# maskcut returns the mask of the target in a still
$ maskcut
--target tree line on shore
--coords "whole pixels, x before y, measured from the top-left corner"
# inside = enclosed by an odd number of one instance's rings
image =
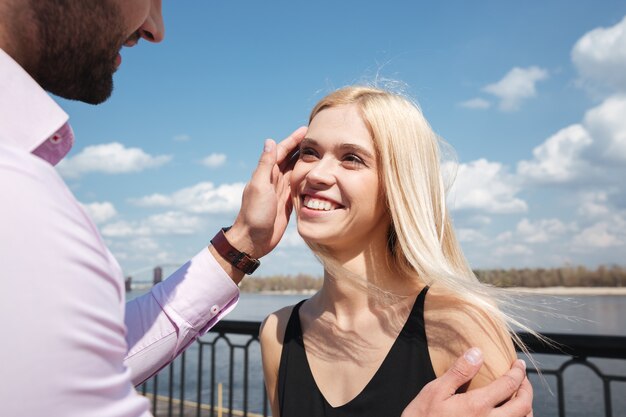
[[[538,268],[475,270],[475,274],[481,282],[500,287],[530,287],[534,288],[549,287],[626,287],[626,267],[614,265],[612,266],[600,266],[595,269],[589,269],[583,266],[568,266],[557,268]],[[241,291],[254,293],[267,292],[299,292],[315,291],[321,288],[323,281],[321,277],[305,274],[295,275],[277,275],[244,280],[240,286]]]

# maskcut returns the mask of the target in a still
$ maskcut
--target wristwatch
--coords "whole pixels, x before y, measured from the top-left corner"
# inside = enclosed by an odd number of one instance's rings
[[[221,228],[211,241],[211,243],[216,251],[234,267],[248,275],[252,274],[259,266],[261,262],[257,259],[253,258],[248,254],[240,251],[233,247],[227,239],[225,233],[231,227]]]

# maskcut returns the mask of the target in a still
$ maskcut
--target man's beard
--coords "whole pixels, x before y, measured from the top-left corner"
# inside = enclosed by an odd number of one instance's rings
[[[113,74],[116,69],[115,63],[117,55],[126,37],[122,23],[123,17],[117,5],[107,0],[31,0],[31,4],[38,26],[38,36],[37,43],[39,54],[39,59],[32,75],[45,90],[68,99],[77,100],[92,104],[102,103],[109,98],[113,90]]]

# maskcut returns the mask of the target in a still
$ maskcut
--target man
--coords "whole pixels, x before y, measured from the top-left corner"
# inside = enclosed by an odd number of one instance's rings
[[[266,140],[259,164],[245,190],[240,211],[232,228],[217,233],[210,248],[205,248],[150,293],[125,305],[122,272],[93,224],[53,167],[70,149],[74,140],[67,116],[44,91],[93,104],[104,102],[112,93],[114,73],[121,64],[120,47],[133,46],[141,39],[159,43],[164,35],[160,0],[0,0],[0,189],[3,201],[0,205],[0,263],[2,267],[2,290],[0,294],[0,324],[4,334],[0,350],[3,380],[0,395],[3,413],[9,416],[149,416],[149,403],[135,392],[133,387],[158,371],[233,308],[239,298],[237,285],[246,273],[252,273],[258,259],[272,250],[283,235],[288,219],[288,173],[282,163],[303,138],[306,128],[300,128],[278,145]],[[522,416],[530,413],[532,394],[521,363],[515,363],[509,373],[482,390],[464,394],[454,394],[460,386],[472,378],[482,363],[480,352],[471,349],[446,375],[428,385],[405,411],[405,416]],[[517,392],[517,396],[500,407],[495,406]]]

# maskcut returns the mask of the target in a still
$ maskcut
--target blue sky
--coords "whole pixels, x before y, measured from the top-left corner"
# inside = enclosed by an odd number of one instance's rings
[[[254,168],[265,138],[279,139],[306,122],[310,109],[326,93],[348,84],[389,80],[419,102],[435,131],[456,149],[458,174],[449,199],[458,234],[470,263],[477,268],[542,267],[573,265],[624,264],[626,252],[626,42],[626,4],[622,1],[452,1],[430,2],[404,1],[281,1],[263,2],[185,0],[164,2],[166,41],[157,45],[145,43],[122,51],[123,63],[116,75],[113,98],[98,107],[57,99],[70,115],[78,143],[58,168],[79,200],[86,206],[127,274],[161,263],[174,264],[184,261],[205,246],[219,227],[231,224],[236,214],[241,191]],[[263,260],[259,275],[322,272],[299,238],[292,223],[277,250]]]

